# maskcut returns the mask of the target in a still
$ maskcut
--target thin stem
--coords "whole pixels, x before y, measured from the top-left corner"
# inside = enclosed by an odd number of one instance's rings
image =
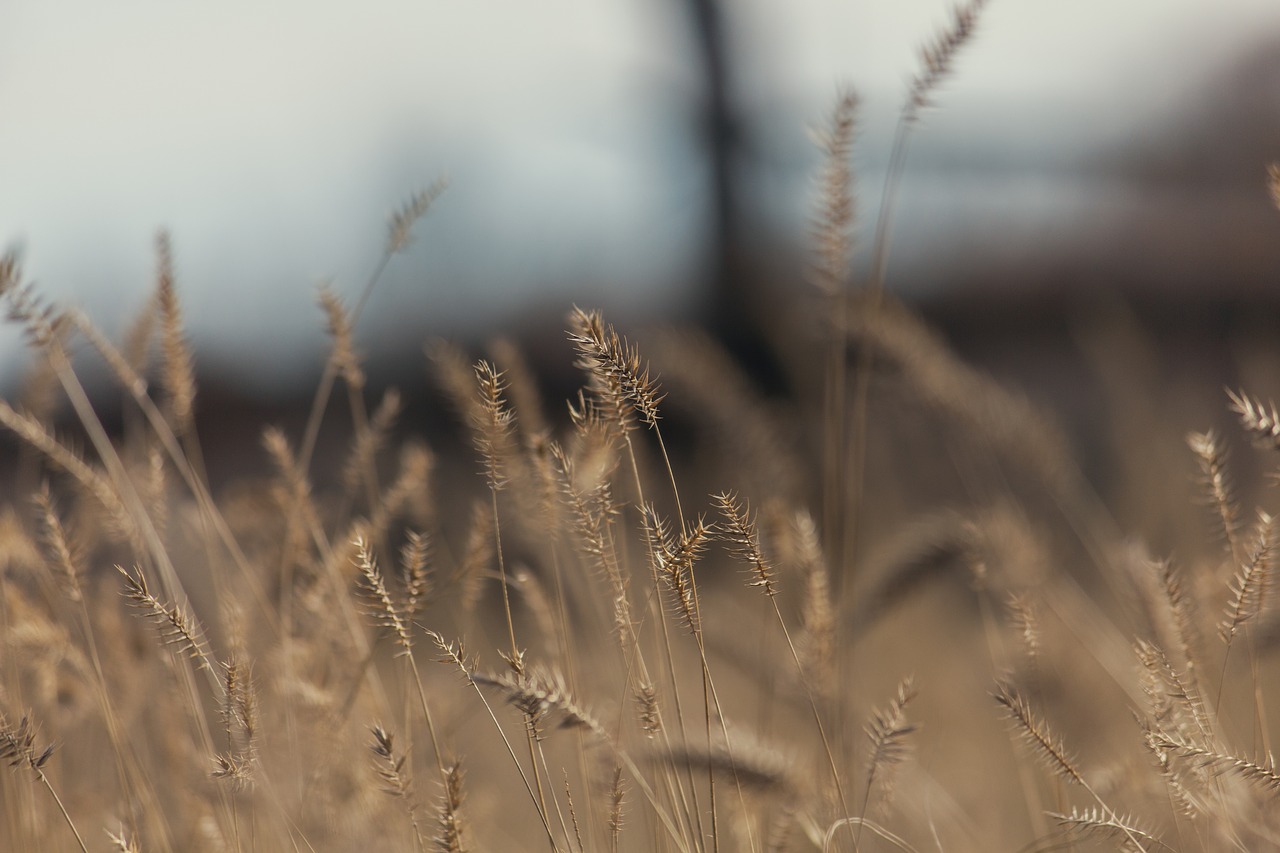
[[[66,823],[73,833],[80,848],[85,853],[89,853],[87,848],[83,840],[62,801],[41,768],[35,768],[37,777],[49,792]]]
[[[681,698],[676,677],[674,660],[666,611],[662,604],[661,582],[656,561],[650,558],[650,572],[653,588],[652,606],[656,606],[666,660],[666,667],[671,686],[681,740],[688,740]],[[644,492],[635,451],[629,432],[624,430],[623,435],[640,506],[645,506]],[[686,766],[697,831],[697,838],[700,848],[704,843],[701,809],[698,805],[697,789],[693,779],[693,772],[691,766]],[[656,547],[650,533],[646,531],[646,544],[652,556]]]

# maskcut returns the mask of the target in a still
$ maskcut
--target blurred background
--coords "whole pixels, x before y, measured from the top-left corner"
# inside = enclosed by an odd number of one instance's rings
[[[421,365],[421,341],[434,334],[485,336],[529,322],[551,336],[571,303],[603,307],[615,321],[752,323],[753,307],[804,294],[808,219],[818,154],[808,137],[845,86],[862,96],[856,163],[863,246],[869,242],[895,121],[921,45],[949,20],[943,0],[735,0],[547,0],[541,3],[299,2],[193,4],[9,0],[0,12],[0,241],[22,246],[26,272],[49,298],[81,305],[108,331],[119,331],[151,292],[156,230],[171,230],[180,289],[203,373],[250,394],[275,395],[312,388],[326,345],[314,288],[327,281],[353,302],[384,245],[387,214],[417,189],[446,176],[451,185],[380,285],[358,332],[372,359]],[[994,0],[911,145],[887,282],[961,343],[1050,334],[1080,305],[1124,303],[1152,327],[1257,322],[1276,300],[1280,223],[1264,188],[1265,165],[1280,156],[1280,5],[1271,0],[1134,0],[1121,4],[1105,1]],[[11,328],[0,339],[1,378],[12,387],[22,343]]]
[[[1271,458],[1252,457],[1222,387],[1280,400],[1280,215],[1266,189],[1266,165],[1280,159],[1280,2],[1276,0],[992,0],[909,144],[885,284],[978,371],[969,372],[897,312],[909,357],[881,358],[868,375],[866,422],[842,429],[823,398],[826,316],[818,314],[809,237],[820,154],[810,137],[847,87],[861,96],[855,151],[859,244],[853,287],[863,287],[896,122],[923,46],[950,21],[948,0],[541,0],[537,2],[150,0],[0,0],[0,249],[20,246],[26,275],[47,299],[76,305],[117,338],[146,304],[155,284],[155,234],[167,229],[198,373],[199,454],[223,509],[276,573],[294,546],[261,432],[269,423],[300,448],[310,402],[330,346],[315,289],[326,282],[353,305],[381,258],[391,211],[442,177],[450,184],[379,282],[355,332],[368,361],[370,409],[392,383],[404,390],[403,434],[428,438],[440,465],[431,469],[427,528],[463,579],[485,529],[469,517],[480,484],[473,448],[428,367],[422,344],[440,335],[457,341],[460,365],[499,335],[519,342],[560,420],[579,380],[563,331],[569,306],[598,307],[652,359],[665,384],[663,447],[687,497],[733,487],[772,514],[781,542],[794,507],[814,507],[850,636],[838,655],[858,698],[888,696],[904,672],[920,674],[926,737],[948,746],[931,791],[956,791],[961,818],[1023,799],[1012,771],[999,794],[971,778],[994,755],[989,614],[971,590],[1032,591],[1071,637],[1035,686],[1070,726],[1067,739],[1110,761],[1137,746],[1128,701],[1112,684],[1073,692],[1066,676],[1113,652],[1129,668],[1127,572],[1173,554],[1204,603],[1226,599],[1223,554],[1185,436],[1215,426],[1234,456],[1242,523],[1263,502],[1277,515]],[[347,484],[351,406],[340,388],[317,437],[309,482],[334,532],[373,503]],[[149,431],[118,389],[102,382],[94,409],[146,473],[147,500],[165,506]],[[172,502],[174,562],[193,575],[220,562],[180,497]],[[551,566],[541,513],[513,513],[506,553],[535,577]],[[23,502],[46,469],[0,431],[0,490]],[[0,324],[0,398],[17,401],[26,358],[19,329]],[[723,659],[754,672],[735,598],[708,596],[727,615]],[[1080,598],[1114,611],[1115,640],[1078,617]],[[704,338],[662,334],[666,326],[703,326],[738,358],[730,366]],[[48,419],[72,446],[88,447],[66,403]],[[971,849],[1015,849],[1021,828],[990,818],[1007,839]],[[1237,731],[1252,733],[1254,703],[1245,701]],[[865,456],[846,479],[830,461]],[[219,568],[202,582],[211,614]],[[0,542],[18,511],[0,505]],[[119,585],[105,551],[94,560]],[[769,670],[767,694],[788,692]]]

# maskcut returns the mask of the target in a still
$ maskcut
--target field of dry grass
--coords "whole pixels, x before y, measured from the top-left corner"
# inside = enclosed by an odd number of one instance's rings
[[[156,292],[122,342],[109,341],[84,315],[43,303],[13,253],[0,260],[0,295],[29,338],[33,363],[20,401],[0,402],[0,423],[13,440],[13,501],[0,512],[0,758],[0,848],[18,851],[713,851],[1280,850],[1269,709],[1280,706],[1274,650],[1280,640],[1273,514],[1280,415],[1246,390],[1224,395],[1200,425],[1145,415],[1124,382],[1136,369],[1120,338],[1094,342],[1101,373],[1114,380],[1116,472],[1105,495],[1083,472],[1073,443],[1036,405],[966,363],[883,285],[893,191],[876,219],[871,282],[849,285],[854,211],[850,163],[856,99],[841,97],[823,133],[812,294],[765,331],[788,393],[771,396],[710,336],[676,329],[629,341],[595,311],[570,310],[562,352],[581,372],[581,392],[552,406],[519,349],[498,340],[479,359],[444,341],[426,346],[434,398],[451,409],[467,452],[446,458],[400,423],[401,393],[370,394],[356,333],[361,308],[320,293],[333,345],[304,430],[263,429],[260,444],[239,448],[261,471],[231,482],[206,468],[195,413],[201,404],[167,236],[158,240]],[[889,180],[902,172],[911,130],[974,27],[981,3],[969,2],[926,48],[904,110]],[[71,355],[90,353],[106,366],[125,407],[119,430],[105,428]],[[368,294],[441,190],[433,186],[396,212]],[[72,413],[81,442],[53,430],[56,411]],[[346,450],[331,459],[333,419],[341,407]],[[1144,543],[1156,529],[1177,553],[1155,553]]]

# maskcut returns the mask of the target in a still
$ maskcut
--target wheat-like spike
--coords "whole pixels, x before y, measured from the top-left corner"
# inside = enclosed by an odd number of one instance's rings
[[[1270,163],[1267,168],[1267,186],[1272,203],[1278,208],[1280,208],[1280,163]]]
[[[481,360],[473,367],[479,388],[479,402],[478,417],[473,425],[475,445],[482,457],[489,486],[494,492],[503,489],[508,483],[508,467],[514,459],[512,436],[515,424],[514,415],[504,399],[505,383],[503,376],[491,363]]]
[[[410,789],[408,780],[400,774],[404,763],[404,756],[396,758],[394,744],[394,736],[378,723],[369,729],[374,739],[369,748],[380,760],[377,764],[379,774],[392,788],[387,792],[397,797],[409,795]]]
[[[1233,487],[1227,466],[1227,451],[1214,430],[1209,430],[1203,433],[1189,432],[1186,439],[1199,464],[1205,489],[1210,503],[1216,509],[1222,537],[1233,561],[1238,561],[1239,506],[1236,501]]]
[[[129,835],[127,829],[122,825],[118,833],[113,833],[107,830],[105,832],[113,847],[119,853],[142,853],[141,849],[138,845],[136,838]]]
[[[1144,690],[1149,698],[1153,718],[1162,723],[1168,722],[1176,726],[1181,734],[1184,730],[1184,720],[1192,722],[1202,742],[1211,742],[1213,737],[1208,714],[1204,701],[1188,673],[1179,672],[1168,658],[1163,649],[1151,642],[1139,639],[1135,645],[1135,652],[1148,678],[1144,680]]]
[[[648,427],[656,428],[659,417],[658,405],[663,397],[656,379],[651,376],[649,368],[640,357],[638,348],[619,336],[611,325],[606,327],[598,311],[587,312],[575,306],[570,317],[569,341],[577,348],[579,355],[578,367],[599,380],[604,401],[616,409],[621,408],[623,402],[635,411]]]
[[[1083,778],[1076,766],[1074,758],[1068,753],[1065,746],[1044,720],[1037,717],[1026,700],[1020,694],[1015,686],[1009,681],[998,681],[996,691],[993,695],[995,701],[1005,709],[1018,734],[1050,771],[1067,780],[1087,787]]]
[[[1181,770],[1170,757],[1170,750],[1162,746],[1155,733],[1162,730],[1148,720],[1140,719],[1139,724],[1143,734],[1144,746],[1154,759],[1159,773],[1164,780],[1168,791],[1178,812],[1189,817],[1195,817],[1206,811],[1202,798],[1192,792],[1184,783]]]
[[[609,576],[608,552],[606,529],[613,522],[609,514],[593,512],[588,497],[579,490],[575,475],[575,464],[561,445],[553,444],[550,452],[558,467],[562,498],[569,507],[577,536],[576,545],[583,554],[589,557],[602,576]]]
[[[40,516],[42,537],[47,559],[69,599],[74,602],[82,601],[82,556],[73,545],[61,521],[47,482],[43,482],[32,499]]]
[[[251,666],[241,664],[242,674],[237,683],[237,688],[233,693],[232,705],[237,723],[246,741],[251,745],[256,737],[257,731],[258,707]]]
[[[1017,593],[1011,593],[1006,600],[1012,626],[1019,638],[1022,651],[1034,672],[1039,665],[1041,643],[1039,621],[1036,605],[1028,596]]]
[[[40,771],[56,749],[52,743],[42,748],[36,745],[36,731],[29,715],[24,715],[15,726],[0,713],[0,761],[8,762],[11,767],[25,766],[34,771]]]
[[[667,521],[659,516],[655,508],[649,503],[643,508],[642,521],[646,536],[652,547],[651,558],[654,562],[659,576],[664,579],[675,600],[676,607],[681,618],[695,635],[701,630],[693,572],[694,564],[706,549],[707,540],[715,528],[700,518],[675,540]]]
[[[210,773],[211,778],[222,780],[230,785],[237,792],[249,789],[253,783],[253,763],[245,757],[236,755],[232,753],[220,753],[213,756],[214,768]]]
[[[393,735],[380,724],[375,724],[370,730],[374,741],[368,746],[376,757],[375,766],[378,774],[385,784],[384,792],[394,797],[411,801],[412,783],[404,769],[407,759],[407,754],[396,755]],[[410,804],[411,812],[414,807]]]
[[[421,527],[433,524],[436,517],[434,478],[438,465],[437,457],[428,444],[420,440],[409,440],[400,447],[397,478],[388,490],[386,502],[406,523]]]
[[[251,783],[257,754],[258,704],[250,666],[241,660],[238,654],[232,654],[227,661],[221,662],[224,687],[221,712],[228,745],[227,754],[215,757],[219,766],[214,772],[215,777],[228,778],[241,790]]]
[[[716,525],[707,522],[700,516],[693,524],[687,525],[676,544],[674,551],[670,554],[669,571],[672,577],[678,576],[682,579],[680,589],[682,606],[691,605],[692,611],[686,614],[686,619],[695,633],[701,630],[700,620],[698,616],[697,587],[694,569],[697,562],[706,551],[710,539],[717,531]]]
[[[123,336],[119,351],[135,375],[145,376],[151,368],[153,339],[156,331],[159,309],[159,293],[153,291],[141,308],[137,311]]]
[[[388,237],[385,251],[389,256],[403,251],[412,243],[412,228],[420,219],[426,215],[435,201],[447,187],[447,179],[441,178],[426,188],[416,192],[399,208],[391,215],[388,227]]]
[[[1258,614],[1262,603],[1262,591],[1267,584],[1272,568],[1275,545],[1275,518],[1260,510],[1254,543],[1246,562],[1233,578],[1230,585],[1231,595],[1220,629],[1221,638],[1229,645],[1239,628]]]
[[[169,411],[179,434],[188,431],[192,424],[196,385],[192,355],[183,331],[182,317],[175,284],[171,243],[167,232],[162,231],[156,237],[157,269],[157,297],[161,323],[161,350],[163,358],[162,385],[166,393]]]
[[[987,0],[970,0],[954,7],[950,24],[922,47],[920,53],[921,67],[911,82],[904,114],[907,121],[914,121],[918,118],[922,110],[931,105],[933,95],[940,84],[950,73],[957,52],[972,38],[978,18]]]
[[[279,428],[270,427],[263,431],[262,443],[277,471],[279,480],[272,490],[282,507],[284,517],[297,520],[284,531],[282,546],[284,555],[283,560],[293,564],[304,564],[312,546],[310,531],[321,528],[318,510],[313,500],[310,480],[301,468],[287,437]]]
[[[363,584],[363,590],[370,606],[370,614],[378,625],[391,631],[400,647],[402,656],[411,654],[412,640],[408,627],[401,615],[386,586],[384,577],[367,541],[363,535],[357,535],[352,541],[356,553],[355,562],[361,573]]]
[[[157,442],[148,441],[145,450],[145,460],[135,478],[135,487],[144,504],[146,514],[157,533],[163,535],[168,525],[170,512],[169,487],[165,452]]]
[[[906,707],[916,695],[913,678],[909,675],[899,684],[895,698],[884,708],[875,710],[865,728],[870,744],[866,785],[869,797],[874,781],[879,777],[884,798],[888,798],[892,789],[891,778],[885,775],[906,758],[908,746],[907,738],[919,728],[916,724],[910,722],[905,714]]]
[[[67,325],[66,314],[53,305],[46,304],[38,294],[33,283],[17,286],[16,279],[14,285],[4,290],[4,296],[8,303],[7,318],[23,327],[23,333],[29,346],[35,349],[41,349],[63,341]]]
[[[11,767],[27,766],[48,791],[61,815],[74,836],[82,853],[89,853],[80,833],[62,801],[44,772],[43,768],[55,751],[53,743],[39,749],[35,742],[35,732],[29,716],[24,716],[17,725],[12,725],[0,711],[0,761],[7,761]]]
[[[1065,831],[1074,836],[1087,836],[1102,840],[1121,842],[1121,849],[1146,849],[1139,846],[1143,841],[1168,847],[1149,831],[1143,828],[1132,816],[1113,813],[1099,806],[1081,809],[1074,807],[1069,813],[1047,812],[1048,816],[1056,822]]]
[[[755,520],[751,517],[749,505],[744,507],[735,493],[726,491],[712,496],[712,500],[726,519],[726,526],[721,532],[721,538],[729,544],[731,553],[749,566],[752,574],[751,586],[760,588],[766,596],[772,597],[777,594],[772,568],[761,550]]]
[[[653,543],[654,559],[658,566],[660,574],[665,572],[673,549],[670,526],[667,520],[659,515],[655,507],[651,504],[647,504],[642,509],[642,527],[647,539]]]
[[[268,427],[264,429],[261,441],[264,449],[268,452],[283,481],[290,499],[294,501],[310,501],[311,485],[305,473],[301,470],[289,441],[281,429],[274,427]]]
[[[382,789],[384,793],[399,800],[403,803],[417,843],[416,849],[421,850],[425,848],[417,817],[417,804],[413,795],[412,781],[406,766],[408,757],[407,753],[396,754],[393,735],[379,723],[370,728],[374,740],[369,746],[375,757],[375,769],[384,784]]]
[[[157,625],[162,643],[174,646],[182,654],[195,661],[198,669],[213,670],[202,639],[202,632],[198,623],[192,615],[179,605],[170,605],[163,602],[150,591],[145,575],[140,566],[135,566],[133,573],[116,564],[117,570],[125,581],[124,596],[149,619]]]
[[[1173,618],[1175,637],[1169,638],[1177,644],[1176,650],[1182,654],[1190,677],[1194,681],[1194,673],[1199,664],[1200,636],[1198,628],[1199,620],[1194,608],[1194,601],[1187,593],[1181,578],[1169,559],[1152,562],[1152,567],[1156,573],[1163,593]]]
[[[619,837],[624,825],[624,811],[625,789],[622,766],[615,766],[608,794],[609,807],[608,824],[610,835],[610,851],[616,851],[618,847]]]
[[[656,756],[677,766],[712,772],[756,792],[789,799],[796,786],[790,763],[786,755],[760,742],[748,742],[740,734],[734,738],[732,752],[722,743],[715,743],[709,748],[704,744],[691,743],[656,750]]]
[[[506,697],[507,701],[525,715],[530,732],[539,740],[543,738],[542,723],[553,711],[561,717],[557,728],[585,728],[608,741],[606,731],[593,714],[573,698],[563,676],[558,670],[542,667],[531,667],[520,672],[512,671],[498,675],[470,672],[470,678],[475,684],[497,688]]]
[[[412,530],[407,530],[400,554],[400,568],[405,590],[404,612],[406,620],[411,621],[421,613],[431,592],[432,579],[430,538],[425,534]]]
[[[1280,773],[1269,756],[1263,761],[1257,761],[1193,743],[1177,735],[1159,730],[1152,730],[1148,736],[1153,748],[1172,751],[1216,773],[1231,773],[1264,791],[1271,793],[1280,792]]]
[[[327,284],[320,284],[317,293],[317,301],[326,315],[327,329],[334,346],[328,360],[347,384],[358,391],[365,387],[366,379],[361,363],[362,359],[354,344],[354,335],[351,313],[336,292]]]
[[[464,677],[469,685],[474,683],[474,675],[478,669],[478,659],[468,657],[463,641],[447,642],[439,632],[427,628],[426,634],[442,653],[442,657],[436,658],[437,662],[451,665]]]
[[[576,405],[572,400],[566,401],[567,412],[574,429],[575,440],[581,445],[599,450],[612,449],[619,444],[633,425],[632,411],[618,389],[611,390],[601,384],[594,375],[588,375],[589,396],[586,389],[578,389]]]
[[[798,645],[803,670],[813,691],[824,698],[831,698],[838,688],[835,667],[836,633],[836,614],[832,597],[829,571],[822,552],[815,523],[807,511],[799,509],[793,517],[792,524],[794,534],[797,567],[806,581],[804,599],[801,611],[803,634]]]
[[[370,419],[367,429],[360,431],[356,437],[343,468],[342,480],[345,491],[352,492],[374,467],[375,459],[385,446],[397,422],[402,410],[401,398],[397,389],[388,389]]]
[[[563,499],[571,511],[579,549],[590,558],[602,575],[612,581],[618,570],[613,561],[613,552],[609,544],[611,528],[620,508],[613,500],[609,476],[599,476],[589,487],[590,491],[584,492],[579,485],[576,465],[560,445],[553,445],[550,451],[559,469]]]
[[[558,543],[565,529],[560,498],[562,487],[553,450],[556,445],[549,431],[532,431],[526,425],[525,460],[536,487],[532,521],[535,527],[554,543]]]
[[[464,826],[461,816],[461,810],[464,800],[462,781],[461,761],[456,761],[446,768],[442,782],[443,790],[436,820],[436,834],[433,841],[436,850],[440,853],[462,853],[466,849],[464,843]]]
[[[578,850],[584,851],[585,847],[582,838],[577,809],[574,799],[567,770],[562,768],[565,795],[567,802],[567,809],[573,829],[574,837]],[[574,849],[571,843],[570,850]]]
[[[0,257],[0,297],[5,297],[15,288],[19,286],[22,278],[19,254],[16,249],[8,249]]]
[[[655,738],[662,730],[662,718],[659,706],[656,686],[650,682],[645,682],[636,687],[635,698],[639,708],[638,715],[641,728],[648,738]]]
[[[232,655],[228,660],[219,662],[223,672],[223,682],[224,688],[220,712],[222,719],[225,733],[229,742],[234,740],[235,730],[238,725],[237,719],[239,715],[236,707],[235,696],[241,689],[242,672],[239,659]]]
[[[859,98],[852,92],[839,93],[835,108],[825,128],[812,134],[825,159],[819,179],[818,209],[812,227],[814,244],[816,249],[815,282],[819,290],[830,297],[847,287],[853,250],[853,232],[855,217],[852,168],[850,163],[856,126],[854,120]]]
[[[1257,446],[1267,449],[1280,449],[1280,415],[1277,411],[1274,403],[1264,404],[1260,399],[1251,397],[1242,390],[1237,393],[1227,388],[1227,394],[1231,404],[1230,409],[1238,415],[1242,426],[1250,435]]]

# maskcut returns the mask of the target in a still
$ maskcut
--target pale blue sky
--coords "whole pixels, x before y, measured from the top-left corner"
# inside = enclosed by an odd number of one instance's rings
[[[675,291],[697,254],[701,186],[689,161],[680,99],[697,92],[676,0],[542,0],[538,2],[327,2],[6,0],[0,13],[0,244],[23,244],[28,272],[48,295],[80,304],[110,329],[119,326],[150,288],[152,236],[161,225],[171,229],[192,335],[210,359],[232,359],[252,344],[257,371],[265,354],[280,362],[313,360],[321,324],[311,296],[326,278],[347,294],[358,290],[382,243],[386,213],[414,189],[447,174],[452,184],[409,257],[387,279],[369,311],[437,330],[477,304],[496,299],[510,317],[533,296],[613,304],[655,304]],[[1280,4],[1270,0],[991,0],[976,43],[964,54],[920,140],[921,157],[954,139],[1010,159],[1079,156],[1176,107],[1193,82],[1252,40],[1280,32]],[[866,147],[881,144],[914,66],[916,48],[947,16],[947,4],[933,0],[736,0],[733,37],[741,51],[740,98],[778,116],[772,143],[795,160],[796,186],[770,186],[784,218],[804,209],[805,123],[820,119],[841,82],[865,94]],[[0,336],[0,357],[12,364],[14,335]],[[883,151],[865,150],[859,155],[871,170]],[[1021,181],[1029,199],[1053,195]]]

